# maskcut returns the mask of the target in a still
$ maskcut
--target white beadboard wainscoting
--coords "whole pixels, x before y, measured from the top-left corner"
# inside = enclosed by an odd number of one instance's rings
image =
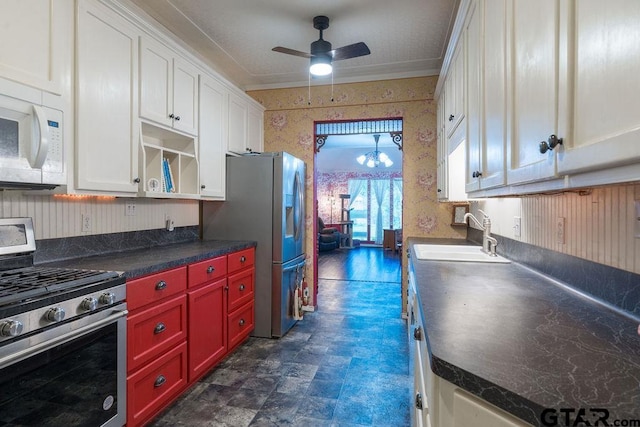
[[[29,192],[15,191],[1,191],[0,196],[0,217],[33,217],[36,240],[45,239],[157,229],[165,227],[165,217],[169,216],[174,222],[175,227],[199,225],[198,201],[194,200],[92,197],[57,196],[49,195],[29,195]],[[82,224],[83,216],[90,218],[91,231],[83,231]],[[126,215],[127,204],[134,204],[135,215]]]
[[[635,273],[640,273],[640,238],[636,237],[638,226],[638,216],[635,205],[640,199],[640,185],[616,185],[581,191],[544,195],[532,195],[519,198],[487,199],[471,203],[471,211],[481,220],[478,209],[482,209],[490,216],[492,223],[492,233],[548,249]],[[521,217],[521,236],[516,236],[514,230],[514,217]],[[564,224],[564,237],[560,230],[559,221]]]

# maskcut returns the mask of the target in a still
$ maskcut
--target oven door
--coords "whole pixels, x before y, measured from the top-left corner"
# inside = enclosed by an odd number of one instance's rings
[[[126,392],[126,303],[55,327],[43,333],[0,347],[0,425],[41,426],[121,426],[125,424]],[[51,338],[53,332],[56,336]]]

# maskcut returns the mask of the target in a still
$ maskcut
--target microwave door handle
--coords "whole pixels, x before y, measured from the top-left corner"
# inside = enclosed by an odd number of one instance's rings
[[[47,157],[49,146],[49,135],[47,125],[47,119],[43,109],[39,106],[35,105],[33,106],[34,114],[34,130],[38,135],[32,139],[31,156],[30,158],[31,162],[31,166],[35,169],[41,169]]]

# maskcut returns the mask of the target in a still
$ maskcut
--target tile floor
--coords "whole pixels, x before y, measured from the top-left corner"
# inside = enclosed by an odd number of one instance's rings
[[[178,426],[340,426],[408,426],[411,379],[408,374],[408,351],[406,323],[401,317],[400,283],[331,280],[319,279],[319,310],[308,314],[282,339],[251,338],[152,422],[153,427]]]

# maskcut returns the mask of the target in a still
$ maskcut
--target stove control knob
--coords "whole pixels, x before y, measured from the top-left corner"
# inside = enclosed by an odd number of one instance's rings
[[[59,322],[63,320],[65,316],[65,312],[63,308],[58,307],[55,307],[48,309],[46,313],[45,314],[45,319],[51,322]]]
[[[116,301],[116,297],[114,293],[110,292],[106,292],[101,295],[99,300],[101,304],[109,305],[114,304]]]
[[[17,336],[21,334],[23,330],[23,325],[20,321],[14,320],[8,320],[0,323],[0,336],[9,337],[13,337]]]
[[[88,298],[83,299],[80,305],[81,309],[88,311],[92,311],[96,309],[97,308],[98,302],[96,298],[92,297],[86,297]]]

